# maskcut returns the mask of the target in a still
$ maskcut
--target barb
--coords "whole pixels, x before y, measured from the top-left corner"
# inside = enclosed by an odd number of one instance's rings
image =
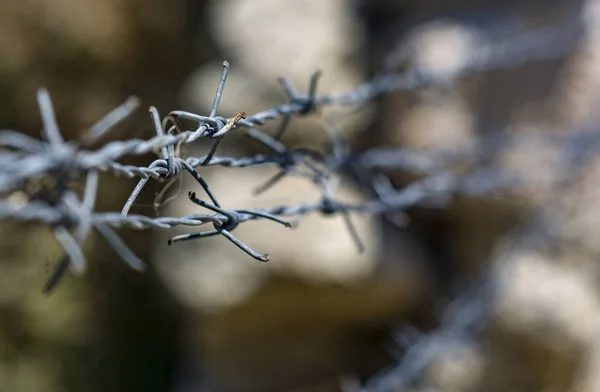
[[[46,89],[40,89],[37,94],[38,102],[41,111],[42,119],[44,126],[44,136],[52,147],[57,148],[62,145],[64,141],[60,133],[54,111],[53,105],[49,93]]]
[[[291,224],[273,215],[263,211],[243,210],[229,210],[221,208],[214,199],[215,204],[207,203],[197,197],[193,191],[188,194],[190,200],[194,203],[217,213],[220,221],[220,224],[214,224],[214,230],[207,232],[182,235],[171,238],[168,242],[169,245],[176,242],[205,237],[221,234],[245,252],[256,259],[262,261],[269,261],[269,254],[262,255],[256,252],[244,243],[231,234],[238,226],[244,220],[243,217],[260,218],[268,219],[282,224],[287,227],[291,227]],[[201,178],[198,178],[200,184],[203,185]]]
[[[242,116],[245,118],[245,113],[238,113],[232,120],[228,121],[224,127],[219,131],[215,133],[214,137],[216,137],[219,133],[218,137],[206,158],[201,164],[202,167],[208,164],[223,140],[225,133],[229,131]],[[229,63],[225,60],[223,63],[223,70],[222,74],[213,103],[209,116],[211,118],[215,116],[218,108],[225,85],[228,73],[229,67]]]
[[[87,145],[91,145],[99,140],[112,130],[120,123],[132,114],[136,110],[140,107],[140,99],[135,96],[131,96],[121,105],[110,112],[90,128],[89,132],[82,137],[82,144]]]

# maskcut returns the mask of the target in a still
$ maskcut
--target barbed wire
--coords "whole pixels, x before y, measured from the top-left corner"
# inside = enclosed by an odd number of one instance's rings
[[[176,110],[161,118],[157,109],[151,106],[149,111],[156,135],[149,139],[132,139],[107,143],[96,150],[89,149],[140,107],[139,98],[131,97],[96,123],[77,141],[66,141],[60,132],[48,90],[40,89],[37,96],[43,124],[42,141],[13,130],[0,130],[0,220],[41,223],[50,226],[56,239],[66,253],[44,287],[45,293],[53,290],[69,268],[76,274],[82,274],[87,267],[82,245],[94,229],[134,270],[144,270],[144,264],[120,238],[115,230],[120,228],[169,230],[177,226],[197,227],[212,224],[211,230],[171,237],[169,244],[212,236],[221,235],[254,259],[268,261],[269,255],[255,250],[234,235],[235,229],[246,221],[262,219],[293,228],[308,214],[341,215],[358,250],[365,249],[351,220],[351,214],[381,215],[397,225],[402,212],[417,205],[444,205],[454,196],[476,197],[517,187],[520,175],[480,165],[487,150],[422,152],[405,149],[379,148],[353,153],[334,119],[326,119],[324,129],[331,141],[329,151],[323,152],[307,148],[289,148],[280,141],[292,118],[308,116],[327,106],[352,107],[396,91],[412,91],[427,87],[443,86],[474,73],[518,66],[525,63],[563,57],[573,49],[582,33],[580,24],[576,23],[567,28],[549,29],[491,47],[483,46],[458,68],[441,76],[423,69],[413,68],[404,73],[380,75],[348,92],[337,95],[317,95],[320,72],[312,74],[306,93],[299,93],[287,78],[278,79],[289,102],[251,115],[241,112],[230,118],[216,115],[227,79],[229,65],[226,61],[208,117]],[[320,199],[301,204],[251,209],[225,209],[198,170],[204,167],[215,166],[246,168],[259,165],[275,165],[279,172],[256,189],[256,194],[265,191],[286,176],[298,176],[314,183],[321,191]],[[473,333],[485,318],[491,291],[489,283],[484,283],[475,294],[469,292],[459,298],[448,311],[439,329],[411,344],[399,366],[375,378],[360,390],[365,392],[398,390],[414,382],[431,360],[448,346],[447,340]],[[208,212],[178,217],[152,217],[128,213],[149,179],[174,181],[185,172],[192,176],[210,200],[205,202],[195,191],[188,194],[189,200]],[[120,212],[95,212],[100,171],[140,180]],[[556,143],[563,147],[565,174],[586,156],[593,154],[600,145],[600,135],[594,126],[556,137]],[[272,153],[241,157],[219,156],[215,154],[226,135],[237,129],[244,129],[245,135],[267,147]],[[372,197],[367,202],[353,204],[337,201],[336,195],[342,176],[351,173]],[[400,189],[395,188],[384,172],[398,170],[417,174],[420,178]],[[197,143],[202,140],[214,142],[209,153],[200,157],[183,157],[181,146]],[[118,162],[124,156],[155,154],[159,157],[147,166],[126,165]],[[273,120],[281,120],[273,136],[259,127]],[[485,136],[494,139],[493,143],[510,144],[510,138],[503,134]],[[74,191],[73,183],[85,181],[84,193],[80,196]],[[469,166],[472,170],[450,170],[457,163]],[[184,124],[193,124],[192,129],[186,129]]]
[[[404,73],[377,76],[372,81],[344,94],[317,96],[317,86],[321,73],[317,72],[311,77],[306,94],[299,94],[288,79],[280,78],[279,82],[288,99],[288,103],[251,115],[241,112],[230,118],[216,116],[227,78],[229,64],[225,62],[209,117],[182,111],[172,111],[161,120],[158,110],[151,106],[149,112],[157,135],[147,140],[137,139],[110,142],[94,151],[85,148],[99,140],[137,109],[140,100],[132,96],[95,124],[81,137],[80,142],[65,141],[60,132],[49,93],[44,89],[39,90],[38,99],[43,125],[43,140],[38,140],[16,131],[5,130],[0,132],[0,161],[3,169],[0,173],[0,219],[44,223],[52,226],[59,241],[69,256],[57,270],[65,271],[69,259],[77,259],[75,270],[83,270],[82,252],[76,245],[84,241],[92,227],[97,229],[131,265],[142,265],[123,244],[116,245],[116,235],[107,228],[126,226],[137,229],[167,229],[176,225],[197,226],[212,222],[214,229],[210,234],[223,234],[243,250],[258,259],[268,258],[253,251],[230,233],[239,224],[251,219],[279,220],[274,216],[294,216],[298,222],[305,215],[318,212],[324,215],[340,214],[344,216],[349,231],[360,249],[362,245],[349,218],[350,213],[383,214],[387,216],[431,199],[445,199],[452,194],[483,194],[508,185],[506,173],[493,173],[483,170],[463,179],[445,169],[455,159],[466,159],[465,154],[450,154],[445,157],[399,149],[376,149],[353,155],[335,123],[329,122],[325,129],[332,141],[332,151],[326,153],[306,148],[288,149],[280,140],[292,116],[306,116],[325,106],[349,106],[367,102],[378,96],[400,90],[411,90],[448,83],[465,75],[564,55],[572,48],[579,30],[570,28],[570,34],[549,30],[514,43],[492,49],[484,47],[452,75],[441,78],[417,68]],[[223,209],[197,169],[204,166],[223,166],[241,168],[265,164],[276,165],[281,171],[259,188],[257,193],[273,186],[286,175],[301,176],[317,184],[324,194],[321,200],[297,206],[285,206],[252,211]],[[129,214],[129,210],[150,178],[174,180],[185,171],[193,176],[211,200],[209,204],[194,196],[189,198],[215,214],[201,214],[180,218],[152,218]],[[131,178],[141,178],[119,215],[93,213],[99,171],[108,171]],[[367,178],[377,198],[363,205],[349,205],[335,201],[334,195],[341,173],[348,170]],[[274,153],[238,158],[214,155],[224,138],[231,130],[246,127],[246,135],[268,147]],[[409,171],[427,177],[401,190],[395,190],[379,171],[388,169]],[[214,140],[213,146],[206,156],[181,158],[180,147],[202,139]],[[117,161],[126,155],[141,155],[153,152],[160,156],[147,167],[124,165]],[[85,195],[80,201],[70,187],[70,183],[84,178],[87,182]],[[282,121],[274,137],[257,127],[277,118]],[[195,123],[195,129],[185,131],[181,125],[186,122]],[[76,241],[69,238],[71,228],[77,230]],[[209,234],[195,234],[185,239],[198,238]]]
[[[483,271],[480,277],[446,307],[439,327],[430,333],[420,334],[405,344],[401,343],[402,335],[397,340],[398,345],[405,346],[406,350],[398,364],[377,374],[366,385],[360,389],[360,392],[378,392],[401,391],[413,386],[423,374],[434,359],[451,352],[462,345],[472,346],[475,340],[473,336],[478,336],[485,328],[492,312],[492,304],[495,294],[496,284],[490,271]]]

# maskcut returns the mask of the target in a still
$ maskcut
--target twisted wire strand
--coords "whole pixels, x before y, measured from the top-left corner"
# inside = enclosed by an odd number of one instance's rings
[[[125,216],[115,212],[107,212],[103,213],[94,213],[91,218],[92,223],[100,223],[107,224],[115,228],[127,227],[133,229],[139,230],[154,229],[166,230],[179,226],[198,226],[210,223],[214,223],[221,224],[220,220],[214,216],[209,214],[192,214],[181,217],[164,217],[152,218],[144,215],[132,214]],[[39,201],[33,201],[24,206],[17,206],[5,201],[0,201],[0,220],[12,220],[27,223],[41,223],[49,225],[59,225],[65,222],[73,222],[76,226],[79,221],[79,212],[58,208]]]
[[[420,335],[413,341],[409,343],[403,356],[397,365],[383,371],[372,378],[358,392],[384,392],[404,390],[411,387],[421,376],[425,372],[428,365],[436,358],[453,350],[459,344],[472,344],[475,338],[483,329],[489,319],[490,308],[495,294],[495,285],[489,271],[485,271],[479,279],[449,305],[444,313],[439,328],[430,333]]]

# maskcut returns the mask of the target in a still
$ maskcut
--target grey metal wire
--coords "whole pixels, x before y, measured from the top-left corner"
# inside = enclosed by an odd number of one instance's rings
[[[430,363],[437,357],[451,351],[458,343],[473,343],[473,339],[484,329],[490,319],[491,305],[495,292],[494,281],[489,272],[484,270],[481,277],[462,293],[446,308],[439,327],[431,333],[419,335],[414,341],[410,342],[400,362],[391,368],[383,371],[374,377],[360,389],[360,392],[377,392],[404,391],[411,387],[423,374]]]

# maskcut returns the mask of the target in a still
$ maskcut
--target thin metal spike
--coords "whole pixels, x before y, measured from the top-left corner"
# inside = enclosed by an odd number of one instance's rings
[[[155,106],[151,106],[149,109],[155,130],[157,136],[165,136],[165,135],[158,111]],[[162,154],[163,159],[168,159],[169,155],[169,151],[168,146],[163,145],[161,148]]]
[[[121,257],[132,268],[138,271],[142,271],[146,268],[144,264],[119,237],[114,230],[105,224],[101,223],[96,223],[95,226],[98,231],[105,239],[110,245]]]
[[[66,228],[59,226],[54,229],[54,235],[56,239],[67,254],[70,260],[70,265],[74,266],[73,272],[77,274],[82,274],[85,270],[87,264],[85,258],[81,249],[74,237],[70,234]]]
[[[287,148],[280,142],[271,136],[260,130],[255,128],[251,128],[247,131],[246,135],[251,138],[268,147],[277,153],[281,154],[287,152]]]
[[[253,250],[247,245],[245,244],[228,231],[222,228],[216,229],[224,236],[233,243],[246,253],[256,259],[264,262],[269,261],[270,258],[268,254],[261,254]]]
[[[43,88],[38,90],[37,94],[38,104],[40,108],[42,120],[44,128],[44,135],[47,141],[54,147],[56,147],[64,143],[64,140],[61,134],[58,126],[52,101],[49,93],[47,89]]]
[[[239,209],[241,210],[234,210],[238,213],[252,215],[257,217],[261,217],[281,224],[288,228],[292,227],[292,224],[288,221],[271,214],[264,212],[252,210]]]
[[[285,171],[280,171],[273,176],[269,179],[263,184],[256,188],[253,192],[255,196],[259,195],[266,191],[275,185],[285,177],[288,173]]]
[[[275,140],[280,140],[283,135],[287,129],[291,119],[291,115],[287,114],[285,115],[284,115],[281,121],[278,126],[277,130],[274,137]]]
[[[83,242],[87,236],[92,226],[91,215],[93,211],[98,191],[99,175],[97,171],[90,171],[87,176],[83,199],[81,206],[87,213],[80,215],[80,220],[76,235],[78,242]]]
[[[220,207],[220,204],[216,198],[217,197],[213,194],[205,180],[202,178],[200,174],[185,161],[181,161],[184,167],[196,180],[202,187],[216,207]]]
[[[94,143],[104,136],[117,125],[128,117],[139,108],[141,101],[138,96],[130,96],[118,107],[112,110],[92,126],[87,133],[83,136],[82,140],[84,144],[89,145]]]
[[[288,99],[292,100],[296,95],[296,93],[292,83],[290,79],[282,77],[278,78],[278,80],[281,87]]]
[[[222,143],[224,136],[222,136],[217,139],[211,148],[211,149],[204,160],[200,163],[200,166],[205,166],[209,164],[221,143]]]
[[[222,63],[223,69],[221,77],[213,103],[211,109],[209,117],[213,117],[215,116],[222,96],[226,81],[228,73],[229,68],[229,64],[226,60]]]
[[[62,258],[60,262],[52,274],[48,279],[45,284],[43,288],[43,293],[47,295],[53,292],[64,277],[67,271],[70,264],[70,260],[68,256]]]
[[[309,86],[309,90],[308,94],[310,99],[314,99],[316,95],[317,85],[319,80],[322,75],[322,71],[316,71],[311,77]]]
[[[226,214],[227,212],[219,206],[215,206],[208,203],[196,197],[196,193],[194,192],[189,192],[188,195],[189,199],[196,204],[213,211],[219,213]]]
[[[344,212],[343,215],[344,220],[348,230],[351,236],[357,247],[358,251],[360,254],[364,253],[365,249],[364,245],[359,236],[355,226],[350,217],[348,212]]]

